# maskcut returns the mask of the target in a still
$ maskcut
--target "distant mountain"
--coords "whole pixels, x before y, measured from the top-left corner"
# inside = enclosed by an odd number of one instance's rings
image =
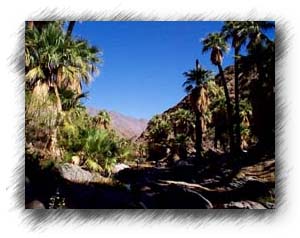
[[[132,139],[134,140],[138,138],[146,128],[148,123],[148,120],[144,119],[139,119],[129,116],[124,115],[120,113],[111,111],[108,111],[112,121],[111,122],[112,128],[121,136],[125,138]],[[97,115],[98,112],[103,109],[88,108],[88,113],[93,116]]]

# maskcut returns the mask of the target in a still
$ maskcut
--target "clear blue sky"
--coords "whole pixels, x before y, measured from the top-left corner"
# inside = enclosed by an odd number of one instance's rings
[[[115,111],[120,113],[138,118],[142,118],[149,119],[156,114],[161,113],[180,101],[185,95],[182,85],[184,81],[183,72],[193,68],[197,57],[204,68],[216,71],[217,69],[209,61],[209,54],[202,55],[200,39],[206,36],[210,32],[220,31],[223,23],[221,22],[146,22],[109,22],[101,21],[99,22],[77,22],[74,28],[73,35],[81,37],[88,40],[91,44],[95,45],[101,49],[103,62],[100,66],[100,73],[88,87],[84,87],[84,91],[89,91],[89,99],[84,101],[85,106]],[[232,50],[225,56],[224,63],[224,68],[232,63],[233,59]]]

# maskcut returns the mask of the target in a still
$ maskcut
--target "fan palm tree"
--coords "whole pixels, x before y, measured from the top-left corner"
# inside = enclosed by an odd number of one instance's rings
[[[111,118],[108,112],[106,111],[100,111],[94,119],[94,121],[97,127],[99,127],[101,129],[109,129],[111,121]]]
[[[176,139],[177,134],[184,134],[187,136],[192,136],[194,131],[194,119],[195,117],[191,111],[182,108],[178,108],[178,109],[170,114],[170,120],[172,121],[172,125],[174,130],[174,136]]]
[[[155,143],[161,143],[165,144],[169,138],[171,134],[172,130],[172,125],[169,116],[163,115],[156,115],[150,120],[149,125],[149,136],[148,134],[150,141],[151,141]]]
[[[209,51],[211,52],[211,56],[210,57],[212,64],[216,65],[218,68],[221,79],[223,86],[226,100],[226,104],[228,117],[229,125],[230,147],[230,152],[233,152],[234,148],[233,124],[232,115],[232,107],[226,81],[223,70],[222,65],[223,56],[223,52],[225,52],[228,50],[228,46],[225,41],[224,37],[221,34],[217,33],[210,33],[206,38],[202,40],[203,47],[202,49],[202,53],[205,53]]]
[[[263,42],[269,42],[268,37],[262,32],[272,28],[275,26],[272,22],[260,21],[227,21],[222,28],[222,33],[226,41],[231,41],[231,44],[234,49],[235,80],[235,120],[236,128],[235,126],[236,142],[236,152],[240,151],[241,139],[241,130],[240,125],[241,121],[240,117],[239,88],[239,75],[240,75],[238,62],[240,58],[240,53],[241,47],[247,43],[247,50],[255,50],[256,46]],[[260,57],[258,55],[258,60]]]
[[[55,93],[58,111],[62,111],[62,106],[59,91],[60,88],[76,88],[79,94],[81,93],[81,82],[88,83],[91,79],[92,74],[96,73],[97,69],[96,65],[100,60],[98,56],[98,49],[89,45],[86,41],[80,40],[74,40],[69,37],[66,37],[60,25],[55,22],[51,22],[45,26],[40,30],[33,28],[27,28],[25,35],[25,76],[27,88],[33,88],[33,91],[39,91],[40,88],[44,88],[44,95],[47,94],[52,87]]]
[[[236,140],[235,147],[236,145],[235,151],[238,152],[240,151],[241,139],[240,119],[239,96],[239,79],[238,64],[239,56],[242,45],[246,43],[247,37],[247,30],[246,26],[247,22],[239,21],[226,21],[223,26],[222,29],[222,33],[224,36],[225,40],[230,41],[231,39],[231,44],[234,49],[234,70],[235,78],[234,82],[235,88],[234,86],[235,98],[235,130]]]
[[[49,24],[40,31],[36,28],[28,28],[25,34],[25,69],[26,73],[25,77],[26,81],[26,84],[33,87],[33,93],[38,92],[43,88],[43,96],[47,96],[51,84],[54,88],[57,101],[57,108],[61,110],[61,102],[58,93],[57,84],[53,84],[54,78],[56,73],[54,68],[55,62],[59,60],[60,49],[63,42],[63,38],[61,33],[55,24]]]
[[[273,29],[275,28],[275,24],[273,22],[265,21],[247,21],[245,25],[248,36],[248,40],[247,49],[249,50],[255,48],[255,46],[259,45],[260,44],[267,44],[272,43],[272,42],[264,32],[268,30]]]
[[[275,64],[274,58],[275,59],[274,53],[275,51],[275,46],[274,41],[270,40],[266,34],[263,33],[267,30],[272,29],[276,26],[273,22],[261,21],[250,21],[252,22],[247,22],[248,44],[247,43],[248,56],[243,58],[252,61],[256,66],[260,79],[267,70],[263,67],[271,60],[271,65]],[[272,78],[276,77],[272,74]]]
[[[88,97],[88,93],[87,92],[79,94],[71,90],[66,90],[62,89],[61,91],[60,89],[60,95],[62,103],[62,109],[63,111],[67,111],[78,106],[80,106],[80,100]]]
[[[70,89],[75,86],[80,87],[82,82],[89,82],[93,73],[97,70],[96,63],[100,61],[97,55],[98,51],[95,47],[91,47],[87,42],[80,40],[75,40],[70,37],[66,37],[62,29],[62,22],[57,21],[55,22],[44,22],[39,28],[37,24],[30,24],[26,27],[25,36],[25,83],[27,91],[32,92],[31,101],[28,107],[28,111],[41,110],[43,103],[52,100],[52,91],[54,91],[55,99],[55,104],[43,109],[53,113],[56,117],[55,124],[59,124],[61,116],[62,108],[61,94],[62,89]],[[57,126],[52,129],[49,149],[56,151]],[[81,95],[81,91],[76,94]]]
[[[189,71],[184,73],[186,80],[183,85],[187,93],[190,94],[190,100],[193,109],[195,113],[195,119],[196,141],[196,154],[198,158],[202,158],[201,153],[203,149],[202,147],[203,125],[203,114],[207,111],[208,105],[208,96],[204,84],[211,76],[211,72],[201,68],[197,59],[196,61],[196,65],[195,69]]]
[[[58,76],[57,83],[59,84],[59,88],[62,88],[72,90],[78,94],[82,94],[82,83],[87,84],[91,82],[93,75],[98,73],[97,63],[100,62],[98,55],[99,50],[95,47],[90,47],[88,43],[83,40],[78,40],[74,41],[66,40],[70,43],[69,47],[71,51],[70,58],[69,60],[73,63],[69,66],[61,65],[58,70]]]
[[[259,21],[261,22],[247,22],[248,38],[247,48],[248,52],[247,56],[242,57],[241,62],[241,67],[245,72],[253,70],[257,73],[258,78],[251,83],[252,87],[256,90],[250,95],[250,99],[253,109],[253,124],[251,128],[258,139],[259,144],[265,148],[274,148],[274,129],[275,125],[274,114],[274,102],[275,72],[275,45],[274,41],[269,39],[265,33],[266,31],[275,27],[274,22]]]

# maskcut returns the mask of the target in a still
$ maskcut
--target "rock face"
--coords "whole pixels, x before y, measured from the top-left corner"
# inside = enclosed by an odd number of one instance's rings
[[[147,127],[148,120],[144,119],[139,119],[121,114],[116,112],[111,111],[109,112],[108,112],[111,118],[111,123],[112,129],[113,129],[122,137],[129,139],[137,139]],[[97,114],[100,110],[93,108],[88,108],[88,110],[89,114],[93,116]]]

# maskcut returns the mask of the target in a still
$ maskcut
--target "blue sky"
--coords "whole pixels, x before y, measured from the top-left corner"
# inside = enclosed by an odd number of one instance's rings
[[[101,49],[103,62],[100,66],[100,73],[88,87],[84,87],[84,91],[89,91],[89,99],[84,101],[85,106],[114,111],[138,118],[142,118],[149,119],[156,114],[161,113],[176,104],[186,95],[182,87],[184,81],[183,72],[187,71],[193,68],[197,57],[204,68],[212,70],[216,72],[217,68],[210,63],[208,54],[203,55],[201,52],[202,47],[200,42],[208,33],[221,30],[223,22],[177,22],[115,22],[86,22],[76,23],[74,28],[73,35],[87,39],[91,44],[95,45]],[[225,57],[223,64],[225,67],[233,63],[233,55],[231,50]]]

